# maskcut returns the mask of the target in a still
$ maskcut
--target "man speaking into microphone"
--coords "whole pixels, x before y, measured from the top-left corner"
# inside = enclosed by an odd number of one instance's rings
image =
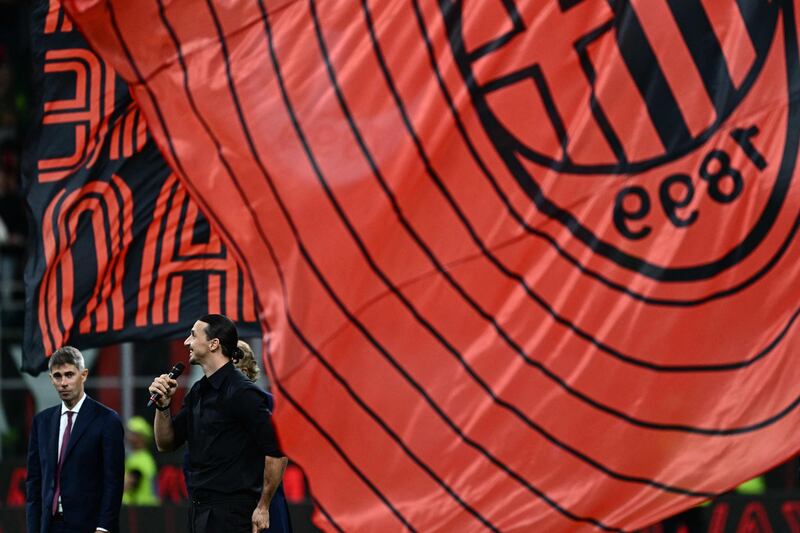
[[[177,387],[176,371],[158,376],[148,388],[158,411],[154,419],[155,442],[159,451],[172,451],[187,443],[187,485],[191,494],[189,525],[191,533],[255,533],[263,531],[281,532],[290,530],[285,502],[270,509],[270,504],[280,484],[287,460],[280,452],[271,418],[269,395],[247,379],[234,366],[233,361],[241,358],[236,327],[230,319],[217,313],[201,317],[194,325],[184,344],[189,348],[189,363],[202,367],[204,376],[194,384],[174,417],[170,413],[171,399]]]

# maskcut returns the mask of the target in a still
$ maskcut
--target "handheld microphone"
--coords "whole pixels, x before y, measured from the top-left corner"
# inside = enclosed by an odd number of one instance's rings
[[[168,378],[175,379],[181,375],[185,367],[183,363],[179,362],[169,371]],[[147,407],[149,407],[154,404],[157,400],[161,398],[161,394],[157,393],[153,393],[150,397]]]

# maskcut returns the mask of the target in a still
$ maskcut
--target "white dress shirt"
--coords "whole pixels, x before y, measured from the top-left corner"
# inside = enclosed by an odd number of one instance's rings
[[[62,401],[60,422],[59,429],[58,447],[57,448],[59,456],[56,460],[60,459],[61,449],[64,435],[68,421],[68,417],[66,414],[69,410],[74,413],[72,417],[72,427],[74,428],[79,412],[87,396],[85,392],[75,406],[70,409]],[[60,503],[59,508],[60,510]]]

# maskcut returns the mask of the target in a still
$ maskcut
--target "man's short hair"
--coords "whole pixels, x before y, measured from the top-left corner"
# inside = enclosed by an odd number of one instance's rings
[[[49,358],[48,367],[50,371],[55,366],[60,366],[66,364],[72,364],[77,368],[79,372],[83,371],[85,367],[84,359],[82,353],[77,349],[71,346],[65,346],[56,350]]]

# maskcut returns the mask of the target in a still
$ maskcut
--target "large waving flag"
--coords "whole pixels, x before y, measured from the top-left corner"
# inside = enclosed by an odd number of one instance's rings
[[[798,145],[798,5],[780,0],[513,0],[470,2],[447,0],[363,0],[356,2],[305,0],[68,0],[67,7],[94,47],[128,80],[159,148],[254,282],[269,340],[265,357],[278,393],[277,419],[284,447],[308,472],[327,531],[615,531],[638,528],[714,495],[786,459],[798,450],[800,387],[798,304],[800,300]]]
[[[37,125],[24,157],[24,183],[34,222],[34,242],[26,273],[26,318],[23,369],[36,375],[45,365],[45,357],[65,343],[87,348],[127,340],[184,336],[198,316],[211,312],[223,312],[242,323],[246,332],[258,335],[253,291],[231,255],[165,162],[149,135],[143,117],[123,81],[108,63],[93,52],[56,0],[36,2],[31,18],[39,101]]]

